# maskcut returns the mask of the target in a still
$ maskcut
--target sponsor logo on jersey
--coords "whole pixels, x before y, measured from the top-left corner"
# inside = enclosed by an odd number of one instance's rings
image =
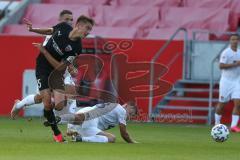
[[[58,54],[62,56],[63,54],[64,56],[64,54],[61,50],[57,44],[54,40],[52,36],[53,43],[53,47]]]
[[[67,47],[65,49],[66,52],[68,52],[72,50],[72,49],[71,45],[67,45]]]
[[[60,31],[58,31],[58,36],[61,36],[62,35]]]

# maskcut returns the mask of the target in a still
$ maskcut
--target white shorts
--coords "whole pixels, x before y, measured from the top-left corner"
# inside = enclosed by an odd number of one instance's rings
[[[230,80],[222,78],[221,79],[219,85],[219,102],[223,102],[224,103],[229,101],[233,99],[240,99],[240,82],[237,80]]]
[[[81,125],[74,125],[75,127],[75,129],[78,133],[79,134],[83,137],[95,136],[96,135],[101,132],[103,131],[98,128],[98,118],[93,119],[88,121],[84,121]],[[95,107],[86,107],[82,109],[77,112],[78,113],[82,113],[93,109]]]

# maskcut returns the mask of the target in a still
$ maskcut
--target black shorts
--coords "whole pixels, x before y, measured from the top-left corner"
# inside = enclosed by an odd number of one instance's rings
[[[48,81],[48,76],[46,75],[42,75],[36,74],[37,83],[39,91],[41,91],[45,89],[48,89],[49,88]]]
[[[39,91],[41,91],[45,89],[48,89],[49,88],[49,84],[48,81],[50,73],[53,71],[53,67],[50,66],[50,64],[43,61],[40,61],[38,58],[37,61],[35,73],[37,81]]]

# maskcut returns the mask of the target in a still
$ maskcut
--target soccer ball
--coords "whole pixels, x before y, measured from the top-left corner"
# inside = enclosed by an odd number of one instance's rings
[[[228,126],[226,126],[222,124],[217,124],[219,125],[216,125],[212,128],[211,133],[212,138],[217,142],[223,142],[227,140],[229,136],[229,131],[227,127]]]

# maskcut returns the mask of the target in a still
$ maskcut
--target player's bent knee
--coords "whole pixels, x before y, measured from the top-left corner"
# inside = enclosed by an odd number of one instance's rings
[[[45,109],[49,110],[53,108],[52,104],[50,100],[43,100],[43,104]]]
[[[55,105],[55,110],[60,111],[67,105],[67,101],[64,101],[60,102],[56,104]]]
[[[42,96],[40,94],[36,94],[34,98],[35,103],[41,103],[42,101]]]

